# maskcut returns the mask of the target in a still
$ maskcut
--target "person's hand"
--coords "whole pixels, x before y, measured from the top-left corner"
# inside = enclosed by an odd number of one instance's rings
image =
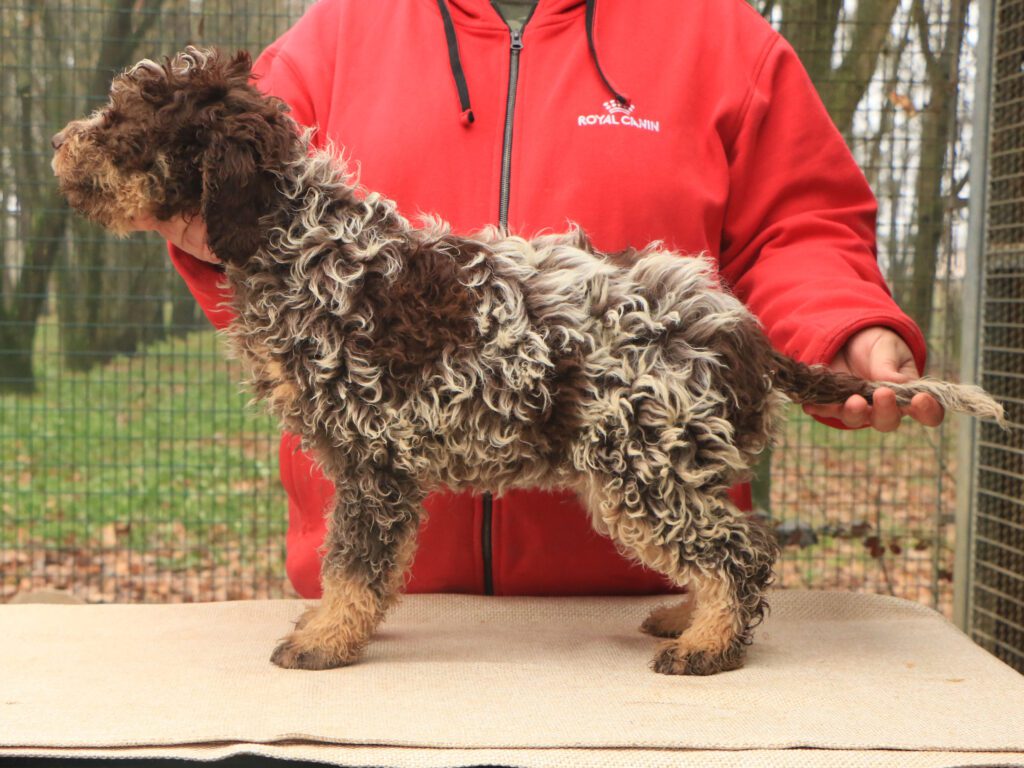
[[[886,327],[869,327],[853,335],[828,366],[833,371],[850,373],[866,380],[901,383],[920,377],[910,349],[899,335]],[[804,412],[814,416],[840,419],[846,427],[856,428],[870,426],[882,432],[889,432],[898,428],[904,415],[908,416],[926,426],[938,426],[944,419],[944,410],[934,398],[922,392],[914,396],[909,406],[900,407],[892,390],[880,387],[873,395],[871,405],[860,395],[850,396],[843,405],[804,405]]]
[[[141,216],[132,222],[133,228],[142,231],[154,231],[183,251],[202,261],[214,264],[222,263],[209,247],[207,243],[207,231],[205,222],[199,215],[188,219],[178,216],[165,221],[161,221],[151,216]]]

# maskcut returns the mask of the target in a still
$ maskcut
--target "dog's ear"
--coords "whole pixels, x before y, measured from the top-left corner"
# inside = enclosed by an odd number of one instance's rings
[[[210,248],[223,261],[241,266],[259,248],[274,220],[273,214],[281,204],[276,185],[298,141],[293,127],[280,111],[261,109],[221,118],[214,124],[201,160],[202,180],[200,211],[205,220]]]
[[[202,183],[201,212],[207,226],[208,244],[217,256],[223,261],[238,265],[244,263],[258,248],[262,240],[259,219],[265,212],[272,193],[272,182],[260,170],[256,154],[248,144],[218,133],[211,140],[202,158]]]

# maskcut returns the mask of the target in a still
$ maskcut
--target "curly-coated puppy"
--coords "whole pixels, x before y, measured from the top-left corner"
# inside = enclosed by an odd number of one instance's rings
[[[463,238],[436,221],[414,229],[386,199],[356,187],[328,152],[311,152],[280,101],[263,96],[249,84],[250,59],[191,48],[161,65],[145,59],[114,80],[108,106],[54,136],[54,169],[73,208],[117,233],[138,216],[202,216],[234,294],[230,343],[248,368],[248,385],[290,431],[300,434],[337,488],[322,560],[323,598],[279,645],[271,658],[280,666],[321,670],[354,662],[399,591],[412,557],[424,494],[439,487],[505,490],[514,486],[575,488],[597,528],[625,552],[693,592],[695,608],[656,610],[643,628],[663,638],[652,667],[663,674],[708,674],[737,667],[763,613],[777,547],[767,529],[732,506],[727,493],[771,441],[786,396],[798,402],[834,403],[856,392],[869,398],[876,385],[794,363],[773,351],[755,320],[739,301],[718,287],[709,263],[653,247],[617,256],[597,254],[579,231],[527,240],[493,230]],[[905,403],[916,392],[931,392],[946,406],[1000,418],[1000,407],[978,390],[925,381],[892,387]]]

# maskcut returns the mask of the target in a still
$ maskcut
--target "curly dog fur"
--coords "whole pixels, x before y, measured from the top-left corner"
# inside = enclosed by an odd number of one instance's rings
[[[135,216],[202,216],[233,293],[229,342],[248,368],[248,385],[291,432],[299,433],[337,489],[324,548],[322,602],[308,611],[272,655],[282,667],[317,669],[347,665],[357,658],[401,588],[413,555],[423,496],[435,488],[574,488],[599,531],[611,537],[623,552],[689,589],[692,602],[653,613],[642,628],[664,638],[652,663],[656,672],[704,675],[738,667],[763,613],[777,547],[767,529],[735,508],[726,494],[770,443],[784,402],[840,402],[854,392],[869,397],[876,385],[800,365],[774,352],[753,316],[718,284],[707,260],[682,257],[657,246],[619,255],[598,254],[580,230],[527,240],[493,229],[463,238],[435,219],[413,228],[388,199],[357,187],[329,152],[312,152],[280,101],[262,96],[249,83],[250,57],[189,48],[161,65],[145,59],[114,80],[108,106],[57,134],[54,168],[71,206],[115,232],[126,232]],[[893,388],[904,403],[917,391],[933,392],[945,405],[999,418],[998,406],[977,390],[925,380]]]

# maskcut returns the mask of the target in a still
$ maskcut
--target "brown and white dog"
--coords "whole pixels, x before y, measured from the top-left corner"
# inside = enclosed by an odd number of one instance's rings
[[[250,58],[190,48],[161,65],[145,59],[112,81],[109,105],[57,134],[53,166],[71,206],[112,231],[124,233],[139,216],[202,216],[233,293],[229,342],[248,368],[248,385],[290,431],[300,434],[337,488],[323,555],[323,601],[308,610],[271,656],[279,666],[321,670],[354,662],[400,590],[414,551],[422,499],[432,489],[538,487],[575,488],[598,531],[611,537],[623,552],[692,591],[696,606],[656,610],[642,628],[662,638],[652,668],[668,674],[709,674],[738,667],[763,613],[777,547],[769,531],[731,505],[726,489],[745,476],[758,455],[772,441],[784,402],[835,403],[856,392],[869,398],[877,385],[797,363],[774,352],[752,314],[717,284],[708,262],[651,247],[624,255],[597,254],[580,231],[528,240],[490,229],[472,237],[455,236],[438,220],[413,228],[390,201],[356,186],[330,153],[311,151],[281,102],[250,86]],[[1001,420],[1002,409],[979,389],[923,380],[891,387],[901,402],[926,391],[950,408]]]

